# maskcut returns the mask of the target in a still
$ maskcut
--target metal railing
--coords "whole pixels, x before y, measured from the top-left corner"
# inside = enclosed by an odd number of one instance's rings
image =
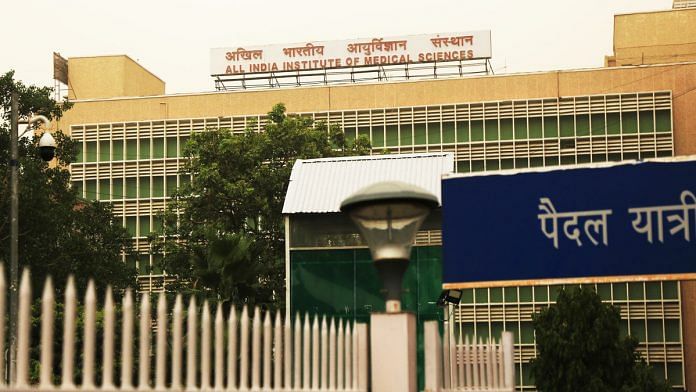
[[[448,331],[449,323],[445,323],[444,339],[440,337],[438,321],[426,321],[424,325],[425,367],[425,392],[451,391],[488,392],[511,392],[515,390],[515,378],[513,356],[514,347],[513,342],[513,336],[511,332],[503,332],[501,341],[491,342],[470,342],[468,337],[457,340],[450,338],[455,335]]]
[[[120,309],[121,323],[117,323],[116,305],[110,288],[106,291],[103,309],[103,342],[97,343],[97,297],[94,282],[89,283],[84,300],[81,384],[76,386],[74,374],[77,322],[77,294],[73,278],[69,279],[65,292],[60,385],[55,385],[53,366],[55,296],[51,278],[46,280],[41,301],[40,332],[40,372],[37,386],[30,383],[30,351],[32,294],[29,271],[24,269],[19,290],[18,347],[16,380],[10,381],[9,390],[17,391],[30,389],[38,391],[110,390],[205,391],[368,391],[368,334],[366,325],[314,316],[312,322],[306,313],[303,322],[297,313],[294,323],[287,318],[283,320],[280,313],[263,312],[256,306],[251,319],[246,305],[239,315],[233,306],[228,313],[218,304],[213,317],[207,300],[200,308],[192,297],[185,312],[182,296],[177,294],[173,309],[169,311],[165,293],[160,294],[153,313],[149,293],[142,294],[137,309],[132,291],[126,290]],[[115,376],[117,327],[121,329],[120,376]],[[0,274],[0,310],[4,315],[6,299],[4,274]],[[0,353],[4,350],[5,317],[0,317]],[[134,328],[138,316],[137,363],[134,358]],[[101,344],[102,361],[96,362],[97,344]],[[101,384],[97,386],[96,370],[101,366]],[[157,326],[153,343],[151,336],[155,322]],[[150,373],[154,357],[154,378]],[[137,383],[133,381],[137,364]],[[5,367],[0,355],[0,370]]]

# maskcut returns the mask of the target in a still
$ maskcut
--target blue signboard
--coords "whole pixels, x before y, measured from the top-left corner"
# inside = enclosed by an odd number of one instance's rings
[[[443,207],[443,282],[448,288],[514,284],[530,284],[551,280],[570,281],[591,278],[595,281],[625,279],[629,276],[638,276],[642,279],[673,279],[696,278],[696,160],[683,160],[617,164],[598,167],[561,168],[554,170],[447,177],[442,183]]]

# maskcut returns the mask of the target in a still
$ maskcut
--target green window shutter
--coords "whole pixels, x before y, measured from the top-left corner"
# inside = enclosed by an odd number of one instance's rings
[[[169,158],[176,158],[178,155],[177,143],[177,139],[174,135],[174,137],[167,137],[166,140],[166,157]]]
[[[553,138],[558,137],[558,118],[555,116],[544,117],[544,138]]]
[[[514,121],[514,129],[515,139],[518,140],[523,140],[528,138],[527,127],[527,119],[525,118],[515,118]]]
[[[124,158],[124,141],[122,140],[113,140],[112,143],[112,160],[117,161],[123,160]]]
[[[577,115],[575,120],[576,122],[576,130],[577,136],[588,136],[590,133],[590,125],[589,114],[585,114],[581,115]]]
[[[87,180],[86,183],[86,198],[90,200],[96,200],[97,198],[96,180]]]
[[[372,127],[372,139],[371,143],[373,147],[382,147],[386,144],[384,144],[385,140],[384,135],[384,126],[374,126],[376,127]]]
[[[157,158],[163,158],[164,156],[164,138],[153,138],[152,143],[152,149],[153,153],[152,157],[156,159]]]
[[[409,123],[405,124],[401,124],[400,127],[400,145],[403,146],[409,146],[413,145],[413,125]]]
[[[560,116],[560,137],[571,137],[575,135],[575,131],[574,116],[569,115]]]
[[[428,144],[437,144],[441,143],[440,128],[440,123],[435,122],[431,122],[427,124],[428,134]]]
[[[129,160],[134,160],[138,159],[137,150],[137,140],[135,139],[129,139],[127,140],[126,141],[126,159]]]
[[[422,123],[418,123],[420,124],[414,124],[414,144],[417,145],[425,145],[427,142],[427,137],[426,124]]]
[[[76,144],[76,158],[75,162],[78,163],[84,162],[84,151],[83,142],[80,140],[75,140]]]
[[[132,238],[136,236],[137,222],[137,217],[133,216],[127,216],[126,219],[126,229],[129,234]]]
[[[669,110],[659,110],[655,112],[656,122],[656,132],[671,132],[671,116]]]
[[[117,178],[112,180],[112,198],[116,200],[121,199],[123,199],[123,179],[119,178]]]
[[[150,232],[150,217],[149,215],[145,215],[143,216],[139,216],[139,236],[144,237],[142,236],[147,236]]]
[[[86,142],[86,146],[85,150],[86,156],[86,162],[96,162],[97,160],[97,142],[93,141],[89,141],[91,142]]]
[[[101,161],[109,161],[110,159],[110,143],[107,139],[107,141],[100,141],[99,144],[98,160]]]
[[[169,197],[173,195],[177,188],[177,183],[176,176],[167,176],[166,179],[166,196]]]
[[[469,122],[467,121],[461,121],[456,123],[456,134],[457,142],[468,142],[469,140]]]
[[[396,125],[390,125],[386,126],[386,145],[389,146],[398,146],[399,141],[398,126]]]
[[[140,146],[139,159],[149,159],[151,155],[150,154],[150,139],[148,138],[143,138],[138,142],[140,142]]]
[[[99,180],[99,200],[109,200],[111,197],[110,187],[109,180],[107,179],[103,179]]]
[[[127,178],[126,181],[126,197],[130,199],[132,199],[137,198],[137,194],[138,188],[137,179],[135,178]]]
[[[152,178],[152,197],[163,197],[164,195],[164,177],[160,176],[157,176]]]
[[[140,177],[139,182],[139,198],[149,198],[150,196],[150,178],[148,177]]]
[[[622,132],[623,134],[637,133],[638,129],[638,123],[637,112],[626,112],[622,113],[621,112]]]

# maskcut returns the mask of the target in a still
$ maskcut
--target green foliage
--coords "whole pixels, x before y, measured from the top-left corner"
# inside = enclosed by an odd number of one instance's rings
[[[177,274],[189,289],[213,297],[224,302],[258,304],[273,308],[282,307],[284,299],[284,225],[281,212],[294,160],[367,153],[370,149],[369,141],[364,136],[352,142],[347,140],[339,128],[322,123],[315,123],[308,117],[288,116],[284,105],[277,103],[269,113],[264,132],[257,132],[253,123],[244,134],[235,135],[228,129],[211,130],[192,135],[184,151],[187,161],[181,172],[194,175],[191,183],[179,190],[165,215],[165,241],[156,241],[156,249],[164,251],[163,267],[170,273]],[[172,241],[172,234],[178,240]]]
[[[620,391],[624,392],[653,391],[672,391],[666,382],[655,377],[648,366],[635,350],[638,344],[634,337],[620,338],[620,314],[617,308],[601,302],[600,298],[593,290],[586,288],[577,288],[570,291],[561,291],[555,304],[533,316],[538,352],[538,357],[532,361],[532,372],[538,389],[545,392],[582,391],[594,392],[605,391],[609,392]]]
[[[94,278],[99,292],[103,293],[107,283],[119,291],[134,282],[135,271],[127,268],[121,260],[120,253],[128,248],[128,234],[113,218],[110,206],[80,199],[70,187],[69,172],[64,168],[76,157],[76,144],[68,137],[59,131],[54,134],[57,144],[56,159],[51,166],[39,158],[37,140],[21,139],[19,145],[20,166],[19,177],[19,266],[30,266],[35,296],[39,297],[45,276],[52,275],[59,295],[69,275],[74,273],[79,294],[83,293],[90,277]],[[3,112],[0,121],[0,218],[0,261],[9,262],[10,222],[10,191],[8,162],[10,157],[10,93],[15,89],[19,94],[20,121],[36,114],[43,114],[50,118],[58,118],[71,105],[53,100],[50,88],[29,86],[13,81],[13,71],[0,76],[0,103]]]

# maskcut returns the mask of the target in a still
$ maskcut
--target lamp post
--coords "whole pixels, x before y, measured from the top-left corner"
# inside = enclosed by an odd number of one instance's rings
[[[16,364],[17,325],[18,303],[18,246],[19,238],[18,215],[19,204],[18,187],[19,152],[18,150],[19,138],[31,129],[31,124],[38,121],[42,122],[47,126],[51,124],[48,118],[42,115],[33,116],[29,119],[26,130],[20,136],[18,131],[19,119],[19,101],[17,92],[11,92],[10,134],[10,159],[9,163],[10,169],[10,321],[10,346],[9,359],[10,371],[9,384],[15,381]],[[55,140],[47,131],[41,138],[39,143],[42,160],[48,161],[52,160],[55,152]]]
[[[376,183],[360,190],[350,196],[341,203],[341,211],[347,213],[356,225],[370,250],[374,264],[383,283],[385,294],[385,313],[372,313],[370,326],[372,379],[372,387],[374,392],[393,391],[416,391],[416,335],[415,314],[401,311],[402,280],[409,262],[412,245],[418,231],[432,209],[438,205],[438,200],[434,195],[419,187],[401,182],[392,181]]]

